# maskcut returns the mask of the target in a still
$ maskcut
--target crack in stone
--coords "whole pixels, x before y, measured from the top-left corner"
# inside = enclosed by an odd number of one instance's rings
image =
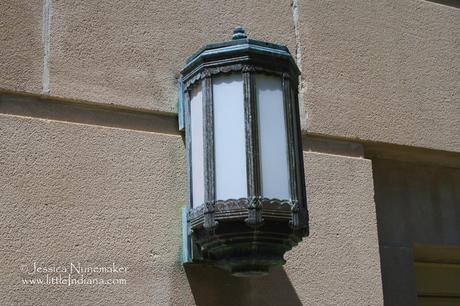
[[[51,23],[51,0],[44,0],[43,5],[43,9],[42,32],[42,37],[44,52],[43,64],[42,85],[42,94],[49,95],[50,91],[49,86],[49,66],[48,66],[50,50],[50,36],[49,38]]]
[[[300,23],[299,18],[299,0],[293,0],[291,4],[292,8],[295,38],[295,48],[296,46],[295,54],[295,58],[297,65],[302,73],[300,77],[299,84],[299,110],[300,114],[301,124],[302,131],[305,131],[307,126],[307,121],[308,115],[305,110],[304,103],[304,94],[305,90],[304,81],[304,77],[302,67],[302,61],[301,42],[299,26]]]

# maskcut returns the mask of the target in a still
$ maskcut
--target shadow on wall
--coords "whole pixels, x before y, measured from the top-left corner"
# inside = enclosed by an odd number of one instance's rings
[[[298,306],[302,304],[296,292],[285,271],[282,267],[273,268],[269,276],[247,278],[235,277],[228,272],[208,265],[200,264],[184,264],[184,266],[187,276],[196,304],[200,306],[229,305],[233,306],[244,305],[275,305]]]
[[[459,8],[460,8],[460,4],[458,0],[428,0],[428,1],[437,3],[454,7]]]

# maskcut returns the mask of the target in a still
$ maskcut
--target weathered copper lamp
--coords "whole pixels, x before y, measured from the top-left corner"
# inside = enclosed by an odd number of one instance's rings
[[[231,41],[204,46],[190,58],[181,73],[181,89],[185,98],[183,103],[190,190],[186,231],[191,262],[206,262],[229,270],[235,275],[253,275],[266,274],[271,266],[284,265],[283,255],[308,234],[308,216],[304,177],[302,147],[297,94],[299,71],[286,46],[248,39],[242,27],[236,27]]]

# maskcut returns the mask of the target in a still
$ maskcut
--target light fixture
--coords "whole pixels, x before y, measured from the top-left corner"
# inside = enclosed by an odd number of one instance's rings
[[[187,226],[184,232],[188,242],[186,249],[190,261],[208,263],[230,270],[233,274],[243,276],[269,273],[270,267],[284,264],[283,255],[308,234],[308,215],[305,189],[302,147],[298,103],[298,80],[300,72],[286,46],[248,39],[242,27],[236,27],[231,41],[204,46],[190,58],[181,73],[181,92],[184,96],[183,107],[183,123],[185,127],[189,185],[189,202],[187,214]]]

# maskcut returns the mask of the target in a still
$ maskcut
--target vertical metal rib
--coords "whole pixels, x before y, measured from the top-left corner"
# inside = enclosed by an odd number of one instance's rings
[[[203,127],[204,139],[204,161],[205,167],[204,171],[205,183],[205,207],[204,226],[208,231],[212,231],[217,224],[214,219],[215,201],[215,171],[214,136],[214,115],[212,91],[212,79],[210,74],[207,74],[203,82],[203,105],[204,123]]]
[[[188,198],[188,209],[192,209],[193,197],[192,174],[192,164],[191,160],[192,156],[191,150],[192,151],[191,127],[190,100],[191,102],[190,96],[190,92],[188,89],[185,93],[185,128],[186,150],[187,171],[188,193],[189,197]]]
[[[261,192],[260,173],[259,150],[259,143],[258,122],[257,111],[256,88],[256,80],[254,72],[251,67],[247,67],[243,71],[244,100],[245,118],[246,144],[246,162],[247,174],[248,208],[248,213],[247,224],[253,227],[257,227],[261,225],[263,221],[261,215]]]
[[[297,166],[296,176],[296,180],[298,183],[297,189],[298,194],[299,212],[299,227],[300,235],[304,236],[309,234],[309,215],[307,205],[306,189],[304,167],[304,163],[302,141],[301,127],[299,111],[299,103],[298,99],[297,86],[291,88],[291,100],[293,112],[293,127],[295,146],[295,154]]]
[[[291,90],[291,83],[288,74],[283,74],[282,84],[283,82],[283,96],[285,116],[287,137],[288,141],[288,152],[289,174],[292,216],[291,225],[295,231],[301,230],[305,224],[304,217],[304,210],[302,206],[302,201],[299,187],[299,177],[300,169],[296,168],[299,166],[298,148],[297,133],[297,113],[295,107],[295,100]]]
[[[294,123],[293,125],[294,117],[293,119],[294,112],[292,108],[292,104],[291,89],[289,77],[285,74],[283,74],[282,82],[283,90],[283,101],[285,117],[286,135],[287,141],[289,177],[289,181],[291,200],[294,201],[298,200],[298,195],[296,169],[296,161],[295,154],[296,148],[294,138]]]
[[[259,148],[258,122],[257,117],[257,108],[255,86],[255,75],[251,72],[243,72],[244,96],[245,119],[246,141],[246,150],[247,180],[248,196],[253,197],[260,196],[260,183]]]
[[[290,90],[291,94],[292,116],[293,120],[293,124],[292,128],[293,132],[294,152],[294,155],[297,167],[295,169],[295,177],[298,185],[296,187],[297,189],[298,199],[302,206],[306,207],[306,198],[305,181],[304,166],[303,151],[301,129],[297,91],[292,86]]]

